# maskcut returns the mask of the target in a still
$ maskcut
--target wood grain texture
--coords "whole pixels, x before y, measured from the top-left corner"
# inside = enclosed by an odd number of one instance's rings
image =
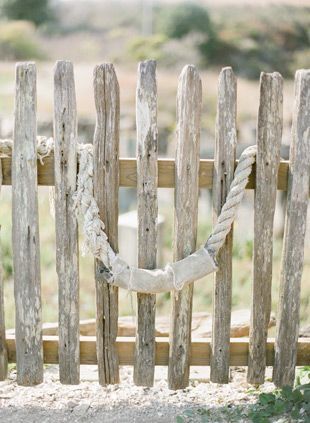
[[[192,253],[196,246],[198,212],[199,178],[200,128],[202,93],[201,80],[195,67],[188,65],[183,69],[179,79],[177,98],[177,142],[175,168],[175,184],[174,225],[174,260],[180,260]],[[182,291],[172,293],[172,317],[170,338],[171,342],[169,355],[168,382],[170,389],[180,389],[188,386],[189,378],[192,308],[193,284],[188,284]]]
[[[37,183],[36,124],[36,66],[32,63],[22,63],[16,65],[15,119],[14,128],[14,144],[12,162],[12,238],[15,308],[15,323],[17,343],[17,383],[21,385],[33,385],[42,383],[43,379],[42,334],[40,259]]]
[[[55,214],[56,236],[56,267],[58,278],[59,294],[59,366],[60,382],[64,384],[78,384],[80,379],[79,356],[79,273],[78,226],[74,208],[73,195],[76,189],[77,167],[77,117],[73,66],[70,62],[60,61],[56,63],[54,78],[54,127],[55,153]]]
[[[215,137],[215,152],[214,167],[213,190],[213,203],[214,221],[216,222],[229,191],[230,185],[233,179],[235,158],[237,139],[236,120],[237,98],[237,83],[236,78],[231,68],[224,68],[220,73],[218,85],[218,98]],[[231,312],[232,280],[232,263],[233,229],[227,236],[224,245],[217,256],[217,263],[219,270],[215,273],[214,280],[213,303],[212,351],[210,375],[210,381],[217,383],[228,383],[229,379],[229,355]]]
[[[157,107],[156,62],[151,60],[139,63],[136,99],[137,152],[137,189],[138,243],[138,264],[139,268],[152,269],[156,268],[157,244],[157,218],[158,214],[157,193],[157,160],[158,152]],[[137,311],[136,354],[134,370],[134,384],[151,387],[154,383],[155,355],[155,319],[156,295],[137,293]]]
[[[296,72],[295,81],[295,100],[292,125],[292,136],[290,154],[289,187],[288,186],[287,204],[280,283],[280,295],[278,311],[277,329],[275,349],[275,363],[273,373],[273,379],[276,386],[294,385],[295,372],[299,326],[300,293],[300,286],[302,274],[304,257],[304,245],[306,226],[310,172],[310,70],[301,70]]]
[[[118,252],[118,201],[119,179],[119,126],[120,112],[119,87],[113,64],[103,64],[94,68],[94,91],[96,111],[96,124],[94,138],[94,195],[98,205],[100,216],[104,223],[109,241],[114,251]],[[118,356],[115,344],[117,333],[118,309],[118,288],[107,283],[103,277],[104,265],[96,259],[95,266],[96,292],[96,327],[99,382],[102,385],[119,383],[119,373]]]
[[[119,186],[126,187],[137,187],[137,166],[135,158],[119,158]],[[158,187],[163,188],[175,188],[175,159],[158,159]],[[46,186],[50,186],[54,185],[54,158],[52,153],[51,156],[44,159],[44,166],[38,160],[38,185]],[[213,188],[214,160],[210,159],[201,159],[199,169],[199,188]],[[283,191],[287,191],[287,181],[288,177],[289,161],[281,161],[279,168],[277,189]],[[3,185],[11,185],[11,158],[2,158],[3,170]],[[255,189],[255,164],[246,187],[248,189]],[[235,161],[235,168],[238,162],[239,161]]]
[[[5,323],[4,300],[4,292],[3,277],[2,258],[2,254],[0,254],[0,381],[6,380],[8,372],[8,362],[6,342],[5,327]],[[0,180],[1,178],[1,159],[0,161]]]
[[[283,119],[282,115],[283,93],[283,83],[281,75],[275,72],[270,74],[262,73],[260,80],[260,101],[258,114],[257,131],[256,182],[254,206],[254,240],[253,263],[253,284],[250,335],[250,349],[247,378],[248,382],[254,384],[264,384],[266,363],[265,354],[265,347],[270,316],[271,306],[272,265],[273,251],[273,228],[277,186],[277,177],[280,158],[280,151]]]
[[[211,344],[211,338],[194,338],[191,343],[190,366],[210,366]],[[230,344],[230,366],[246,366],[248,362],[249,338],[233,338]],[[133,365],[135,354],[135,337],[120,337],[116,339],[116,348],[118,353],[120,365]],[[96,340],[95,336],[80,336],[80,360],[81,364],[97,364],[96,345]],[[44,363],[49,364],[58,364],[58,336],[43,336],[44,359]],[[166,366],[169,360],[169,338],[156,338],[155,365]],[[310,365],[310,338],[299,338],[297,345],[297,366],[303,366]],[[7,339],[8,357],[9,363],[16,363],[16,352],[15,339],[13,335],[8,335]],[[266,350],[266,362],[268,366],[274,365],[274,338],[267,339]]]

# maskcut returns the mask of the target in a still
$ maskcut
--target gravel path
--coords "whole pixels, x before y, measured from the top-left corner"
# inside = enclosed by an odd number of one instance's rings
[[[49,366],[45,372],[45,382],[35,387],[25,387],[17,386],[15,370],[11,371],[10,378],[4,382],[0,382],[0,423],[12,422],[37,423],[48,422],[111,422],[175,422],[177,416],[186,414],[186,410],[194,410],[195,417],[186,417],[184,421],[206,421],[199,413],[199,409],[212,408],[212,417],[208,421],[221,422],[227,422],[227,410],[237,407],[241,410],[256,398],[246,381],[245,369],[240,368],[232,370],[231,374],[232,382],[227,385],[216,385],[208,382],[206,375],[206,368],[194,368],[191,374],[191,384],[187,389],[176,391],[169,390],[166,381],[167,368],[156,368],[155,386],[151,388],[136,387],[132,382],[132,369],[126,366],[121,369],[122,384],[104,388],[98,385],[96,366],[81,366],[81,383],[77,386],[69,386],[61,385],[58,380],[58,366]],[[273,388],[273,383],[267,382],[261,389],[265,391]],[[240,421],[245,421],[240,415]],[[189,416],[192,411],[187,411]]]

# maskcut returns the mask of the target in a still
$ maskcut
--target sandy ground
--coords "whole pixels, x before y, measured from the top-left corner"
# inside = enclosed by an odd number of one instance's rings
[[[173,422],[187,410],[194,410],[195,417],[186,417],[184,421],[206,421],[199,415],[199,410],[212,408],[212,418],[207,421],[221,422],[227,422],[227,410],[239,406],[242,411],[250,403],[255,401],[257,396],[245,381],[246,375],[244,368],[234,368],[231,373],[231,382],[227,385],[217,385],[210,383],[208,379],[208,368],[192,368],[190,386],[184,390],[172,391],[168,389],[166,381],[167,368],[156,368],[155,384],[153,388],[136,387],[132,382],[132,369],[126,366],[121,369],[122,384],[102,388],[97,382],[97,373],[96,366],[81,366],[81,384],[76,386],[67,386],[59,384],[58,375],[58,366],[50,366],[46,368],[44,383],[35,387],[21,387],[16,384],[16,372],[12,371],[8,380],[0,383],[0,423],[13,422],[23,422],[27,423],[42,422],[157,422]],[[274,388],[272,382],[266,382],[261,388],[264,392]],[[240,415],[240,421],[247,421]]]

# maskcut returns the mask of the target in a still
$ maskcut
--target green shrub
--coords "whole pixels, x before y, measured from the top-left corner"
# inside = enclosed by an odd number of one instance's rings
[[[35,28],[32,23],[24,21],[10,21],[12,22],[2,23],[0,27],[0,54],[2,59],[9,60],[19,60],[40,59],[44,58],[44,56],[38,45],[35,35]]]
[[[181,38],[192,32],[211,34],[213,33],[213,29],[209,15],[206,9],[198,4],[189,2],[188,3],[184,3],[167,7],[162,7],[159,11],[156,21],[158,31],[164,34],[169,38]]]
[[[1,9],[3,15],[10,20],[25,20],[33,22],[36,25],[40,25],[50,20],[54,17],[52,11],[50,7],[50,0],[1,0]]]
[[[166,40],[165,36],[159,34],[149,37],[137,37],[132,40],[129,44],[128,48],[130,56],[135,60],[139,61],[149,59],[159,60],[163,58],[162,48]]]

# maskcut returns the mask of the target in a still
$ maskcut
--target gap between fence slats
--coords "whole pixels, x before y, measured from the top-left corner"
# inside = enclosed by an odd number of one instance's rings
[[[211,342],[211,338],[198,338],[192,340],[190,366],[210,366]],[[230,366],[246,366],[248,362],[248,358],[249,338],[232,338],[230,344]],[[116,348],[118,353],[120,365],[133,365],[135,354],[135,337],[118,337],[116,340]],[[93,365],[97,364],[96,347],[96,338],[93,336],[81,336],[80,341],[80,360],[81,364],[86,364]],[[58,364],[58,336],[43,336],[44,359],[44,363],[49,364]],[[164,366],[168,364],[169,356],[169,339],[164,337],[156,338],[156,344],[155,365]],[[299,338],[297,345],[297,359],[296,366],[302,366],[309,365],[310,347],[310,339],[304,338]],[[14,335],[7,335],[8,362],[11,363],[16,363],[16,348]],[[266,364],[271,367],[274,363],[274,338],[267,339],[266,350]]]
[[[273,379],[275,384],[280,387],[294,384],[299,326],[300,296],[300,288],[304,257],[304,247],[308,201],[310,170],[310,128],[309,121],[310,99],[310,70],[301,70],[296,72],[295,81],[295,100],[292,125],[292,136],[290,152],[290,166],[286,216],[280,285],[280,294],[278,310],[277,329],[275,349],[275,362],[273,372]],[[309,351],[308,360],[310,356]]]
[[[229,191],[230,185],[233,179],[236,147],[237,141],[236,119],[237,95],[237,81],[231,68],[224,68],[220,73],[218,85],[218,98],[215,137],[215,152],[214,167],[213,190],[213,201],[214,221],[216,222]],[[229,379],[229,356],[230,334],[231,308],[232,282],[232,263],[233,229],[227,236],[224,245],[217,256],[217,263],[219,270],[215,273],[214,280],[213,305],[212,350],[210,377],[211,381],[217,383],[228,383]]]
[[[177,96],[177,142],[175,168],[175,191],[174,214],[174,260],[180,260],[192,253],[196,246],[198,212],[199,178],[200,128],[202,96],[202,90],[200,76],[194,66],[186,66],[182,71],[179,80]],[[180,389],[188,386],[189,377],[191,331],[193,286],[193,282],[181,290],[172,292],[172,314],[170,338],[171,342],[169,355],[168,382],[170,389]]]
[[[136,98],[137,153],[137,196],[138,238],[138,264],[139,268],[152,269],[156,268],[157,242],[157,219],[158,215],[157,192],[157,160],[158,152],[157,109],[156,61],[146,61],[139,64]],[[134,378],[134,384],[149,387],[153,386],[154,380],[155,352],[155,323],[156,295],[137,293],[137,321]]]
[[[54,78],[54,129],[55,151],[55,215],[56,237],[56,268],[58,277],[59,315],[59,370],[60,382],[66,384],[78,384],[80,379],[79,344],[79,261],[78,238],[78,227],[74,207],[73,195],[76,189],[77,165],[77,117],[73,66],[71,62],[60,61],[56,63]]]
[[[124,187],[137,187],[137,167],[135,158],[119,158],[119,186]],[[158,159],[158,187],[163,188],[175,188],[175,159]],[[50,186],[54,185],[54,166],[53,153],[50,157],[44,158],[44,166],[38,161],[38,184],[44,186]],[[201,159],[199,169],[199,187],[212,189],[213,185],[214,159]],[[287,191],[287,182],[289,165],[289,161],[281,161],[279,168],[277,189],[283,191]],[[11,158],[2,158],[3,172],[3,185],[11,185]],[[246,188],[251,189],[255,189],[255,164],[254,166]],[[236,167],[238,161],[236,161],[235,166]]]
[[[277,73],[268,74],[262,72],[260,80],[260,99],[257,126],[256,184],[254,206],[254,240],[253,263],[253,284],[250,331],[250,349],[247,378],[249,383],[258,384],[264,383],[266,362],[265,355],[265,347],[271,310],[272,259],[273,255],[273,228],[276,199],[278,166],[279,166],[282,131],[282,123],[283,83],[281,75]]]
[[[36,122],[36,66],[32,63],[22,63],[16,65],[16,88],[15,103],[14,144],[12,162],[12,237],[14,281],[16,344],[17,383],[21,385],[33,385],[42,383],[43,377],[42,332],[40,258],[38,209],[37,187]]]
[[[119,87],[113,64],[103,64],[94,69],[94,92],[96,111],[96,124],[94,138],[94,195],[98,205],[100,216],[105,224],[105,232],[114,251],[118,252],[118,220],[119,160]],[[96,295],[96,327],[99,382],[102,385],[119,383],[119,369],[118,356],[115,344],[117,333],[118,311],[118,288],[107,283],[103,276],[104,272],[104,265],[97,259],[95,265]]]

